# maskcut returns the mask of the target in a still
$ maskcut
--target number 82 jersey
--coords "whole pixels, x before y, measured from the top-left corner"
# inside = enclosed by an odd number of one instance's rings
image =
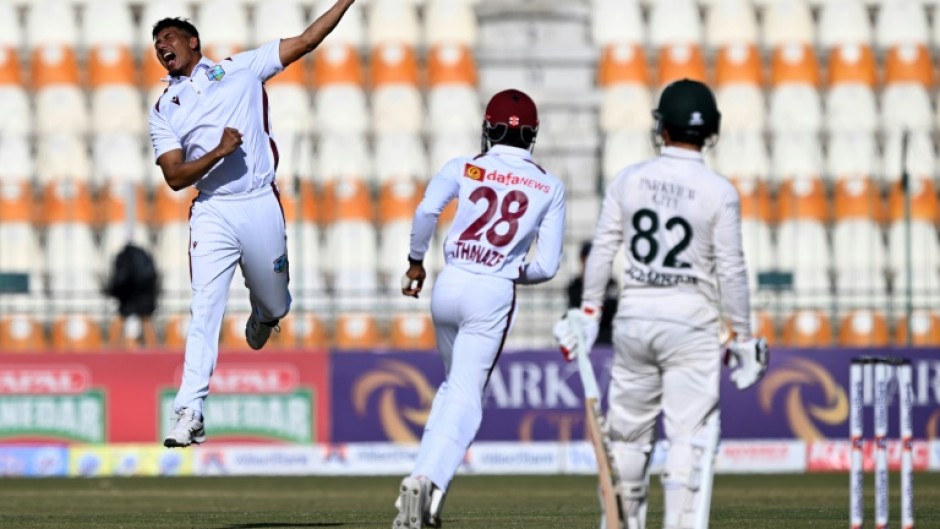
[[[749,299],[746,268],[742,248],[739,194],[729,181],[706,167],[699,152],[666,146],[659,157],[624,169],[607,190],[586,270],[584,299],[589,302],[602,295],[603,284],[598,277],[609,277],[613,256],[622,243],[626,253],[620,315],[681,321],[694,325],[704,325],[717,321],[719,299],[729,317],[743,332],[747,330]]]
[[[412,234],[410,255],[414,259],[424,259],[437,216],[452,199],[457,199],[457,212],[444,244],[445,263],[476,273],[497,276],[523,283],[535,283],[547,280],[554,276],[559,266],[564,235],[565,206],[563,184],[532,161],[529,151],[497,144],[486,153],[475,158],[461,157],[449,161],[429,184],[424,198],[415,215]],[[527,265],[525,259],[531,245],[538,238],[536,258]]]

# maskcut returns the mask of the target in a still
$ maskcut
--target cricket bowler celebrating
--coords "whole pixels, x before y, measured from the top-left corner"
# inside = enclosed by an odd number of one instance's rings
[[[240,264],[250,295],[252,310],[246,325],[246,340],[252,349],[262,349],[279,320],[287,314],[291,305],[285,225],[275,182],[278,153],[268,117],[268,102],[263,82],[312,51],[334,29],[354,0],[339,0],[299,36],[274,41],[216,63],[202,55],[199,34],[190,22],[173,18],[161,20],[153,28],[154,48],[159,61],[167,69],[169,86],[151,110],[149,124],[156,159],[170,188],[177,191],[193,185],[200,191],[191,208],[189,249],[192,290],[191,321],[188,333],[181,386],[173,405],[178,420],[163,442],[166,447],[183,447],[206,441],[202,410],[217,359],[220,328],[235,267]]]
[[[446,265],[435,281],[430,305],[439,350],[445,365],[445,379],[434,398],[412,475],[402,480],[393,529],[440,527],[444,495],[481,423],[484,390],[513,323],[516,284],[535,284],[550,280],[558,271],[563,245],[565,216],[564,184],[532,161],[531,152],[539,126],[536,106],[530,97],[516,89],[497,93],[487,105],[483,127],[483,153],[475,157],[463,157],[450,160],[431,181],[414,216],[408,260],[411,265],[402,279],[403,295],[418,297],[426,275],[422,262],[442,209],[456,198],[457,213],[444,245]],[[527,252],[537,238],[537,252],[533,261],[525,263]]]
[[[767,343],[751,334],[747,271],[742,250],[739,195],[731,183],[705,166],[701,151],[718,137],[720,116],[713,93],[702,83],[683,79],[666,87],[654,112],[656,139],[663,144],[659,157],[625,168],[607,189],[585,271],[582,307],[556,324],[555,333],[567,358],[588,353],[597,336],[600,313],[615,254],[625,243],[626,265],[622,280],[623,290],[614,322],[614,363],[608,396],[609,408],[606,427],[623,520],[621,529],[644,529],[647,507],[649,458],[655,438],[656,419],[662,411],[669,448],[662,477],[665,505],[663,526],[667,529],[706,529],[708,524],[714,456],[719,436],[719,377],[721,358],[719,331],[722,309],[735,337],[727,348],[732,380],[740,390],[750,387],[762,377],[767,365]],[[583,332],[588,351],[580,350],[575,332]]]

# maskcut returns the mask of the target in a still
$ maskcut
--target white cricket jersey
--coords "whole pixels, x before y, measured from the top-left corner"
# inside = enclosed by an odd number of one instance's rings
[[[719,299],[733,331],[745,339],[751,337],[747,272],[742,249],[739,193],[729,181],[708,168],[699,152],[666,146],[659,157],[624,169],[607,189],[586,268],[584,283],[584,300],[601,306],[614,257],[621,245],[625,245],[626,266],[622,282],[623,288],[617,316],[674,321],[700,327],[718,324]]]
[[[449,161],[431,181],[415,214],[411,236],[410,257],[417,260],[424,258],[439,215],[446,205],[457,198],[457,212],[444,245],[446,263],[474,273],[502,277],[524,284],[540,283],[553,278],[559,268],[564,238],[565,216],[564,186],[559,180],[536,164],[527,150],[496,144],[485,154],[475,157],[460,157]],[[525,264],[526,254],[537,237],[538,242],[535,260]]]
[[[278,158],[277,148],[271,133],[268,112],[268,100],[262,83],[284,69],[279,58],[280,40],[275,40],[256,49],[237,54],[216,64],[204,56],[189,77],[182,76],[166,78],[170,85],[151,110],[149,121],[155,159],[172,150],[182,149],[186,163],[198,159],[219,145],[225,127],[235,128],[242,134],[243,143],[237,150],[220,161],[195,185],[200,192],[211,195],[227,195],[247,193],[269,185],[274,181]]]

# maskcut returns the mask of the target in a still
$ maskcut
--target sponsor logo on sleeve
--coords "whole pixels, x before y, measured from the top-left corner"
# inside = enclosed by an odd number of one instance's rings
[[[472,180],[479,181],[483,179],[485,173],[484,169],[480,167],[473,164],[467,163],[465,166],[464,177],[468,178]]]

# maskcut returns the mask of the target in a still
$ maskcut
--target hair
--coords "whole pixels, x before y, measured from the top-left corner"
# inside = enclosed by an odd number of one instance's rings
[[[191,37],[197,38],[196,52],[201,52],[201,39],[197,30],[193,24],[186,19],[175,17],[168,17],[157,22],[154,26],[152,32],[152,37],[155,41],[158,34],[165,29],[170,28],[176,28],[187,34]]]

